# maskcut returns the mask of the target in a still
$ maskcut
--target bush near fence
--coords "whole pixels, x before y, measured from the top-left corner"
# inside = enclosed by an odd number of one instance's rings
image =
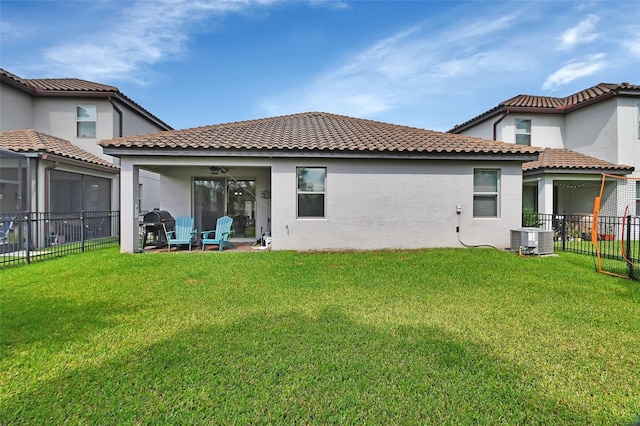
[[[4,231],[0,235],[0,268],[20,264],[28,264],[34,261],[61,256],[68,254],[81,252],[119,243],[120,238],[120,211],[81,211],[79,212],[34,212],[0,213],[0,225]]]

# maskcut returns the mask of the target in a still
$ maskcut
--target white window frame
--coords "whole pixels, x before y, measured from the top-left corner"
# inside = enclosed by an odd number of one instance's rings
[[[501,205],[500,201],[501,173],[501,169],[489,168],[474,168],[473,173],[473,219],[494,219],[500,217]],[[496,172],[496,186],[495,191],[476,191],[476,183],[475,181],[477,172]],[[495,215],[479,215],[476,211],[476,197],[481,197],[485,198],[490,197],[495,197]]]
[[[319,167],[315,166],[311,167],[298,166],[296,169],[296,217],[299,219],[325,219],[327,214],[327,167]],[[300,189],[298,180],[299,172],[303,169],[314,169],[323,170],[324,175],[323,190],[311,189]],[[300,195],[322,195],[323,201],[322,214],[321,216],[313,215],[300,215]]]
[[[514,143],[518,144],[518,139],[518,135],[523,135],[528,136],[529,144],[519,144],[520,145],[532,146],[532,120],[529,118],[525,118],[517,117],[514,121],[515,139]],[[529,122],[529,132],[524,131],[523,129],[519,129],[517,125],[521,122]]]
[[[93,139],[97,138],[97,105],[82,104],[76,105],[76,137],[80,138]],[[93,123],[94,127],[94,132],[93,136],[87,136],[81,135],[80,128],[80,123]],[[86,110],[93,110],[94,114],[94,117],[90,117],[88,118],[79,116],[78,111],[79,108],[82,108]]]

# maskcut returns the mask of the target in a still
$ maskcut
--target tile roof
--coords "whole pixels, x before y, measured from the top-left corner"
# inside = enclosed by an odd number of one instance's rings
[[[13,85],[34,96],[76,96],[81,95],[112,96],[129,105],[156,123],[161,127],[171,130],[172,128],[157,117],[152,114],[140,105],[122,93],[117,87],[74,78],[55,78],[33,79],[25,79],[0,68],[0,79]]]
[[[6,149],[14,152],[25,153],[46,153],[103,167],[117,171],[120,167],[80,148],[66,140],[40,132],[29,129],[27,130],[17,130],[0,132],[0,148]]]
[[[455,133],[473,123],[482,121],[487,118],[503,111],[532,112],[553,113],[562,114],[605,99],[621,94],[632,94],[636,96],[640,96],[640,85],[635,85],[624,82],[619,84],[602,83],[562,98],[530,95],[518,95],[512,98],[502,102],[497,106],[461,124],[457,125],[449,131]]]
[[[108,149],[178,149],[211,151],[242,150],[289,153],[376,154],[414,155],[437,154],[509,154],[532,158],[540,149],[452,134],[320,112],[309,112],[298,114],[179,130],[100,141],[106,153],[113,153]]]
[[[523,172],[531,172],[545,170],[565,170],[578,171],[583,170],[617,172],[624,174],[633,172],[635,167],[624,165],[619,165],[573,151],[565,149],[551,148],[545,148],[539,155],[537,160],[529,162],[523,164]]]
[[[74,78],[59,78],[55,79],[33,79],[25,80],[28,85],[36,89],[44,91],[70,91],[109,92],[117,93],[120,90],[116,87]]]

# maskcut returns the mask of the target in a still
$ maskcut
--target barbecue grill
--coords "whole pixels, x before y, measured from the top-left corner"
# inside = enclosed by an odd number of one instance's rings
[[[145,214],[141,226],[144,226],[144,236],[142,246],[143,250],[146,245],[150,236],[151,238],[148,244],[159,248],[167,244],[167,239],[164,227],[166,227],[166,231],[175,231],[175,220],[168,211],[162,210],[154,210]]]

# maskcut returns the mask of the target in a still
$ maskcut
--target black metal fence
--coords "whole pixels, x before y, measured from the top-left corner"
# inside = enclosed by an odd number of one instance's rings
[[[629,271],[626,275],[632,278],[636,278],[634,274],[635,264],[640,264],[640,217],[636,216],[617,217],[613,216],[599,216],[596,232],[597,240],[601,258],[629,263]],[[592,243],[593,215],[556,215],[524,212],[521,224],[525,227],[536,227],[554,231],[555,250],[567,251],[584,254],[595,255],[598,247]]]
[[[34,261],[63,256],[67,254],[82,252],[111,245],[119,242],[120,230],[120,211],[93,211],[87,212],[82,211],[69,213],[35,212],[0,213],[0,269],[11,265],[28,264]]]

